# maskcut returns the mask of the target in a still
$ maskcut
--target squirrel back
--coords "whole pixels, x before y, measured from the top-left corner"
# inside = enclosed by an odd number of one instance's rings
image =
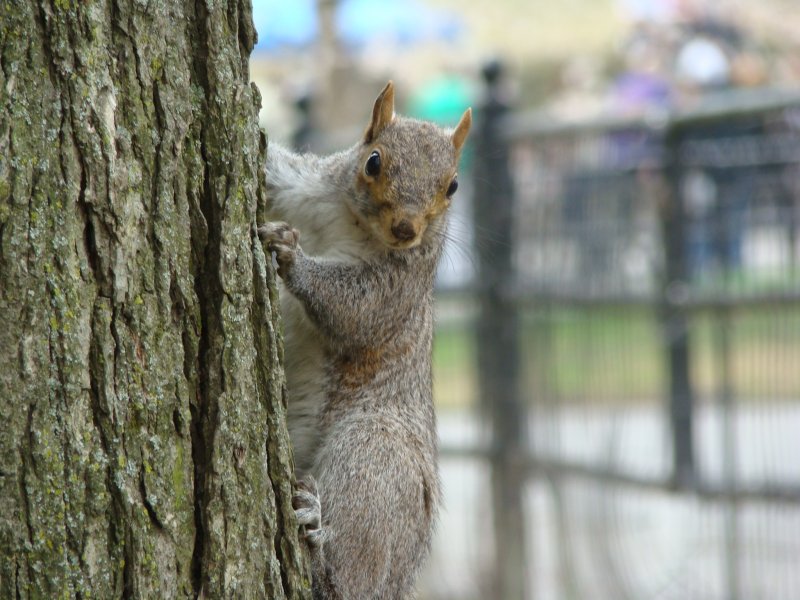
[[[389,83],[375,102],[371,121],[361,141],[349,149],[327,157],[297,154],[270,144],[265,171],[270,202],[269,217],[289,223],[270,223],[259,230],[278,260],[285,333],[285,362],[289,395],[289,426],[298,477],[312,476],[316,483],[300,490],[298,518],[306,527],[312,553],[315,598],[394,598],[406,595],[429,545],[440,497],[431,366],[434,276],[445,237],[447,208],[457,187],[456,165],[472,120],[468,110],[455,130],[444,130],[430,123],[395,115],[393,85]],[[321,524],[308,516],[321,512]]]

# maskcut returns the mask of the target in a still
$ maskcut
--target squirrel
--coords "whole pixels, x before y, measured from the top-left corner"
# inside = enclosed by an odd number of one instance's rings
[[[292,503],[311,552],[313,596],[315,600],[401,598],[409,594],[421,563],[429,550],[440,499],[436,424],[432,396],[433,286],[446,232],[448,208],[457,187],[457,163],[472,122],[469,108],[454,129],[446,130],[428,122],[394,115],[394,88],[391,80],[375,100],[371,121],[362,139],[349,149],[326,157],[295,153],[270,142],[265,166],[268,222],[257,229],[261,239],[275,256],[281,281],[280,296],[284,330],[289,432],[293,447],[298,484]]]

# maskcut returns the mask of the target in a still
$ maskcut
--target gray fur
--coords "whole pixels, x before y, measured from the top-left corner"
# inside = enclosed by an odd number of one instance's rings
[[[376,102],[371,126],[363,142],[333,157],[301,156],[270,144],[265,172],[270,196],[270,217],[289,223],[268,223],[258,230],[276,256],[283,285],[281,296],[285,327],[287,380],[289,387],[289,422],[298,474],[302,479],[294,503],[312,550],[314,599],[402,598],[408,595],[421,562],[428,553],[440,498],[431,366],[434,277],[444,238],[447,200],[443,195],[455,173],[459,152],[452,133],[425,122],[393,116],[393,91],[390,83]],[[385,178],[371,188],[362,175],[363,163],[376,146],[384,153]],[[397,214],[415,220],[417,236],[409,242],[399,243],[387,229]]]

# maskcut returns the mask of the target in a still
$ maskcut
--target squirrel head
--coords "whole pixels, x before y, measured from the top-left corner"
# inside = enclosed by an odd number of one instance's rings
[[[467,109],[455,129],[447,130],[429,122],[398,116],[394,113],[394,88],[391,80],[377,98],[373,107],[372,118],[359,147],[354,196],[349,199],[351,210],[361,224],[386,246],[393,249],[405,249],[415,247],[422,242],[431,224],[438,223],[449,206],[458,185],[457,168],[459,157],[471,125],[471,109]]]

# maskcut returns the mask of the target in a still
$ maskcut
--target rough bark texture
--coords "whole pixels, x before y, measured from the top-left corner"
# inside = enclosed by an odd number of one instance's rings
[[[258,92],[249,84],[247,61],[255,39],[249,0],[23,0],[0,3],[0,450],[0,598],[89,597],[308,597],[309,581],[291,506],[291,460],[285,423],[273,271],[253,233],[266,142],[257,127]]]

